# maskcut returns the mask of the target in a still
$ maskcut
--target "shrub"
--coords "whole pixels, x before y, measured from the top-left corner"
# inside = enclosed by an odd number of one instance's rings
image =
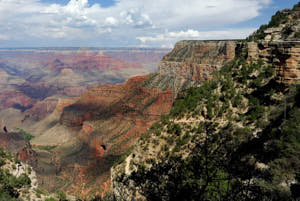
[[[51,197],[47,198],[46,197],[45,201],[57,201],[55,198]]]
[[[277,11],[275,15],[272,16],[271,20],[268,25],[268,27],[278,27],[281,23],[285,23],[287,20],[287,16],[285,16],[282,12],[278,11]]]
[[[181,128],[179,124],[173,123],[171,124],[169,124],[168,127],[168,133],[175,134],[178,136],[181,134]]]
[[[20,128],[18,128],[19,131],[22,135],[23,133],[24,138],[29,141],[35,137],[36,136],[31,135],[33,134],[28,133],[22,129]]]
[[[59,199],[59,201],[67,201],[66,195],[63,191],[59,191],[57,194],[57,195]]]
[[[295,31],[294,38],[295,38],[299,39],[300,37],[300,31],[296,32]]]

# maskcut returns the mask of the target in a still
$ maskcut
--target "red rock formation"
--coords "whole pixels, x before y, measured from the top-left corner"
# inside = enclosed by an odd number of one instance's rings
[[[9,152],[15,155],[18,159],[22,161],[31,163],[33,166],[36,161],[36,154],[33,150],[30,144],[27,140],[26,141],[21,133],[4,133],[0,132],[0,147]]]
[[[36,101],[32,99],[23,93],[19,91],[15,91],[11,90],[10,91],[6,91],[0,92],[0,110],[9,108],[14,107],[18,109],[24,110],[25,109],[31,107],[35,104]]]
[[[73,104],[78,101],[78,98],[66,98],[64,99],[59,99],[59,101],[57,105],[56,106],[56,110],[60,113],[62,113],[64,108],[69,106]]]
[[[75,180],[87,184],[91,182],[102,183],[106,181],[109,182],[109,168],[116,159],[109,159],[112,157],[114,158],[127,152],[127,150],[137,142],[138,138],[141,134],[146,133],[148,128],[156,121],[160,119],[160,114],[165,114],[169,112],[173,103],[174,93],[170,90],[160,91],[162,90],[144,87],[143,83],[149,79],[149,76],[139,76],[129,79],[126,83],[119,85],[112,85],[96,87],[89,90],[83,94],[77,102],[64,109],[61,118],[61,123],[69,127],[77,127],[83,125],[78,135],[79,141],[86,145],[88,162],[75,167],[82,173],[75,176]],[[82,191],[81,196],[87,194],[93,187],[81,186]],[[74,185],[69,188],[69,192],[78,192],[78,186]],[[96,173],[95,171],[102,172],[101,174]],[[74,167],[71,163],[69,167]],[[86,177],[81,177],[84,173]],[[102,190],[106,186],[101,186]]]
[[[236,49],[239,43],[238,41],[181,41],[175,44],[174,50],[165,56],[159,65],[159,68],[158,72],[163,75],[173,76],[184,80],[203,81],[209,78],[209,75],[213,72],[220,69],[224,64],[234,59],[236,55]]]
[[[143,51],[128,53],[121,53],[129,56],[124,59],[106,55],[105,51],[97,54],[87,50],[82,50],[78,52],[38,52],[34,51],[20,54],[15,54],[9,62],[18,64],[22,67],[30,66],[28,75],[25,73],[16,86],[20,92],[11,91],[0,96],[0,107],[2,99],[8,108],[18,103],[25,109],[25,117],[31,119],[24,124],[32,120],[41,121],[53,111],[54,115],[42,122],[47,126],[49,120],[62,113],[60,122],[68,127],[74,135],[66,146],[58,146],[50,150],[45,150],[40,147],[34,146],[37,152],[38,162],[37,173],[42,180],[41,184],[46,186],[50,191],[59,188],[58,182],[72,182],[67,191],[84,196],[89,194],[94,195],[95,187],[100,193],[106,190],[110,179],[110,168],[129,148],[135,144],[139,136],[145,132],[159,118],[161,113],[168,113],[171,107],[174,95],[171,90],[162,91],[145,87],[143,83],[148,80],[149,76],[138,76],[130,79],[124,84],[95,87],[100,82],[114,83],[121,82],[131,74],[137,74],[132,69],[143,67],[141,63],[152,64],[157,62],[163,54],[159,53],[153,58],[151,51],[142,57]],[[25,147],[21,146],[16,153],[21,160],[30,160],[30,150]],[[92,82],[85,82],[89,74],[95,74]],[[65,99],[64,96],[77,96],[81,94],[79,100],[75,98]],[[125,72],[123,77],[113,72]],[[137,71],[145,73],[145,68]],[[109,80],[100,80],[110,76]],[[89,87],[93,88],[82,94]],[[35,73],[29,73],[34,68]],[[128,67],[130,71],[125,71]],[[102,76],[98,78],[98,74]]]
[[[42,101],[38,101],[33,107],[25,111],[25,115],[28,117],[30,117],[35,120],[38,121],[42,120],[43,119],[47,116],[52,113],[57,106],[58,100],[57,98],[53,98],[49,97],[51,98],[46,98],[46,99]]]
[[[137,117],[151,120],[156,119],[163,113],[169,112],[172,101],[173,95],[170,90],[164,91],[158,91],[158,89],[151,89],[141,86],[142,83],[147,80],[148,76],[138,76],[128,80],[125,84],[119,85],[114,85],[102,86],[90,89],[82,95],[79,101],[64,110],[61,119],[61,123],[67,126],[78,126],[82,125],[84,121],[89,120],[96,116],[98,117],[115,116],[121,116],[125,118],[132,118],[136,119]]]

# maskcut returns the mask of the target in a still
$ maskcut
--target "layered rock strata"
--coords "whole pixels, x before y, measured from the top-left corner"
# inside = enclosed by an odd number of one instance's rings
[[[235,58],[236,54],[236,50],[240,42],[238,41],[179,41],[175,46],[173,50],[163,58],[159,65],[158,70],[159,74],[163,75],[174,76],[178,77],[179,79],[192,81],[195,82],[203,81],[209,78],[209,75],[213,72],[220,69],[223,65]]]
[[[253,60],[257,60],[261,59],[263,61],[268,64],[273,65],[276,70],[277,74],[277,78],[278,82],[286,84],[294,84],[300,82],[300,41],[283,41],[271,42],[263,41],[258,43],[254,42],[247,43],[248,47],[248,58]]]

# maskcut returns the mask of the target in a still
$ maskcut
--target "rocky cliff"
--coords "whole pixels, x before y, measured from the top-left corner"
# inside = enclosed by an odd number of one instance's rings
[[[177,188],[173,183],[163,186],[169,175],[174,176],[172,182],[179,181],[179,185],[198,185],[197,181],[179,178],[199,170],[204,171],[201,167],[214,167],[215,164],[204,164],[202,159],[192,153],[200,153],[205,156],[203,145],[210,134],[214,134],[209,149],[214,154],[214,148],[219,147],[223,151],[223,141],[219,141],[218,135],[234,139],[225,144],[226,151],[218,153],[218,157],[230,155],[231,144],[245,142],[245,138],[237,139],[230,133],[252,133],[244,137],[253,141],[269,125],[277,124],[274,118],[268,118],[264,111],[274,112],[273,108],[280,107],[289,85],[299,83],[299,43],[295,31],[298,25],[294,25],[288,37],[279,37],[275,34],[283,32],[269,28],[265,30],[264,37],[258,40],[238,41],[179,41],[172,51],[163,58],[159,65],[158,71],[149,75],[130,78],[123,84],[93,87],[84,92],[78,99],[64,101],[58,98],[47,98],[42,101],[37,101],[34,106],[25,111],[26,115],[38,120],[44,129],[30,129],[44,131],[33,140],[39,161],[37,171],[41,185],[52,191],[63,190],[80,197],[88,197],[108,191],[112,185],[115,197],[119,199],[131,200],[139,198],[144,199],[148,196],[157,196],[162,188],[168,194],[168,187]],[[72,70],[69,63],[73,61],[71,56],[61,56],[47,65],[47,69],[56,71],[54,82],[59,79],[63,85],[69,75],[82,79],[76,73],[86,67],[89,71],[115,67],[110,64],[111,58],[100,52],[96,55],[92,51],[80,50],[81,57],[75,60],[76,64]],[[204,172],[197,172],[194,176],[199,179],[201,185],[213,186],[215,192],[223,191],[220,186],[243,184],[242,178],[225,185],[223,181],[216,186],[211,180],[216,178],[206,173],[207,178],[198,178]],[[242,159],[249,163],[254,170],[272,165],[263,159],[253,162],[253,153]],[[239,177],[241,175],[233,175],[229,160],[228,164],[212,173],[218,175]],[[76,94],[84,90],[70,87],[59,90],[68,94]],[[31,97],[31,89],[23,86],[24,93]],[[113,51],[109,53],[122,58],[125,54]],[[296,177],[289,175],[285,186]],[[285,12],[294,14],[289,19],[297,18],[297,12]],[[165,194],[165,199],[176,195]],[[247,177],[249,185],[254,180]],[[31,106],[29,99],[24,106]],[[33,87],[39,91],[39,83]],[[238,155],[239,150],[231,150]],[[41,78],[31,77],[32,81]],[[117,70],[123,69],[121,63]],[[289,106],[294,108],[294,101]],[[171,110],[171,117],[166,116]],[[174,107],[174,99],[178,98]],[[31,121],[24,119],[29,125]],[[181,167],[185,172],[181,175]],[[162,186],[154,186],[162,182]],[[83,60],[90,57],[91,61]],[[192,161],[196,156],[197,162]],[[207,155],[212,158],[216,155]],[[284,126],[280,119],[280,125]]]
[[[53,150],[47,150],[51,157],[55,158],[55,162],[51,161],[45,163],[57,166],[51,168],[56,174],[53,178],[43,176],[43,185],[49,189],[64,187],[68,192],[77,194],[82,197],[91,196],[101,189],[101,191],[107,191],[110,184],[110,168],[124,157],[132,148],[137,142],[140,136],[145,133],[152,124],[160,119],[161,115],[169,113],[176,95],[185,89],[192,86],[196,86],[209,78],[210,74],[218,69],[224,64],[229,62],[234,58],[237,41],[199,41],[189,53],[191,55],[186,55],[186,60],[180,60],[180,55],[183,50],[194,42],[187,41],[177,44],[175,50],[166,56],[160,63],[158,71],[146,76],[139,76],[128,79],[126,83],[118,85],[106,85],[92,88],[83,93],[78,101],[64,108],[59,121],[61,126],[68,130],[72,130],[73,135],[72,140],[62,144],[58,142]],[[170,65],[178,67],[177,72],[173,72]],[[201,51],[201,47],[206,50],[195,55],[197,51]],[[218,61],[213,58],[217,56],[223,61]],[[43,175],[48,174],[46,170],[45,172],[37,172]],[[190,66],[196,66],[191,70]],[[175,58],[179,58],[175,62]]]
[[[300,62],[300,41],[261,41],[259,42],[251,42],[247,43],[248,51],[248,59],[256,61],[260,59],[266,63],[273,65],[276,70],[277,76],[277,81],[281,83],[290,84],[294,84],[300,81],[300,67],[299,69]]]
[[[165,56],[160,63],[158,71],[161,75],[175,76],[177,80],[174,85],[178,88],[184,85],[185,81],[183,80],[189,80],[194,83],[204,81],[208,79],[211,73],[218,70],[227,63],[236,57],[241,55],[246,56],[248,62],[261,60],[266,63],[273,65],[276,70],[278,82],[289,84],[297,83],[300,79],[300,70],[299,66],[300,62],[300,42],[295,40],[295,37],[293,41],[285,40],[275,40],[271,41],[265,40],[255,42],[239,41],[181,41],[177,43],[171,53]]]
[[[174,85],[174,89],[178,91],[183,87],[186,88],[190,87],[208,79],[211,73],[215,71],[220,69],[223,65],[235,58],[236,52],[240,45],[240,41],[179,41],[175,46],[173,50],[168,54],[164,56],[158,67],[158,73],[163,76],[175,77]],[[187,80],[189,84],[186,83]]]
[[[289,84],[296,83],[299,79],[299,62],[298,41],[263,41],[255,42],[237,41],[182,41],[177,43],[172,51],[163,58],[159,65],[158,72],[145,76],[140,76],[129,79],[125,84],[101,86],[90,89],[83,94],[77,102],[65,108],[60,118],[60,124],[79,133],[75,142],[77,147],[79,142],[81,148],[68,151],[72,157],[67,156],[63,153],[64,149],[59,146],[55,148],[56,155],[60,158],[58,162],[60,164],[61,174],[60,179],[70,177],[70,172],[75,171],[81,174],[72,175],[75,181],[65,189],[72,193],[79,192],[78,183],[85,183],[81,186],[80,196],[92,195],[95,191],[94,185],[99,185],[102,190],[108,190],[107,185],[110,184],[109,169],[121,156],[127,153],[137,143],[138,139],[155,121],[159,120],[161,114],[167,114],[170,110],[176,96],[190,87],[200,86],[202,82],[213,78],[213,74],[224,66],[236,59],[242,57],[249,63],[262,61],[265,65],[271,65],[276,72],[275,80],[279,84]],[[74,153],[84,155],[88,160],[82,161],[78,164],[73,162]],[[126,172],[130,173],[128,165]],[[117,173],[113,173],[114,180]],[[85,177],[82,175],[91,175]],[[105,181],[104,185],[100,185]]]
[[[36,163],[36,154],[28,140],[24,138],[23,134],[19,133],[9,132],[8,133],[0,132],[0,147],[9,152],[15,155],[21,161],[30,163],[31,165],[35,165]]]
[[[88,197],[100,192],[107,190],[105,186],[110,182],[110,176],[109,171],[113,164],[117,163],[131,148],[137,141],[140,135],[144,133],[155,121],[159,120],[161,114],[165,114],[170,111],[174,98],[174,94],[167,85],[166,90],[155,89],[146,87],[145,83],[151,76],[140,76],[129,79],[126,83],[119,85],[111,85],[92,88],[84,93],[76,102],[61,108],[62,112],[58,126],[65,129],[64,135],[69,132],[69,140],[65,142],[52,140],[51,146],[54,148],[41,152],[39,151],[42,161],[39,167],[43,167],[38,173],[42,179],[42,185],[50,190],[58,189],[62,188],[72,194],[75,194],[80,197]],[[45,138],[52,138],[49,134],[36,138],[34,142],[41,141],[41,137]],[[53,158],[48,161],[47,158]],[[42,143],[47,145],[47,142]]]
[[[299,161],[293,162],[293,154],[299,154],[299,147],[292,145],[299,142],[299,132],[293,132],[299,127],[299,87],[293,87],[299,85],[300,75],[298,27],[299,18],[298,5],[292,10],[283,11],[286,21],[278,17],[273,17],[271,22],[282,29],[272,29],[270,25],[264,31],[264,38],[255,37],[259,30],[246,41],[182,41],[176,44],[173,51],[164,57],[159,66],[159,75],[171,76],[181,81],[173,82],[174,89],[180,89],[196,86],[188,89],[176,99],[169,116],[165,116],[151,128],[147,134],[143,135],[131,153],[124,162],[112,169],[112,189],[114,197],[118,200],[263,200],[287,200],[299,198],[295,188],[299,188],[300,179],[298,175]],[[292,27],[287,37],[283,35],[284,27]],[[184,85],[185,80],[190,80],[191,85]],[[294,165],[287,168],[286,163]]]
[[[0,113],[9,113],[3,111],[8,111],[13,114],[10,116],[20,116],[20,113],[27,113],[23,116],[27,116],[25,123],[29,124],[33,124],[40,121],[53,112],[55,101],[50,101],[50,99],[57,99],[63,97],[78,97],[85,91],[90,88],[104,84],[113,84],[122,83],[132,76],[148,74],[153,71],[153,65],[158,63],[162,57],[163,52],[167,53],[167,50],[159,49],[149,49],[145,50],[133,49],[120,50],[116,49],[108,50],[111,55],[107,55],[105,50],[98,54],[95,50],[89,49],[84,49],[79,51],[75,48],[68,48],[71,50],[53,49],[2,49],[0,52]],[[17,128],[16,123],[7,120],[0,115],[0,122],[4,122],[12,127]],[[144,62],[142,59],[138,60],[137,56],[145,57]],[[37,117],[37,113],[44,114]],[[46,113],[44,108],[48,108]],[[28,127],[24,124],[24,128]]]

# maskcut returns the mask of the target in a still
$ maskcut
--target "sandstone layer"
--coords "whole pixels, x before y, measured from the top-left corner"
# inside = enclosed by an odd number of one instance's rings
[[[273,65],[276,70],[277,74],[277,78],[278,82],[286,84],[294,84],[300,81],[300,41],[283,41],[271,42],[263,41],[258,43],[254,42],[248,43],[248,53],[249,59],[256,60],[256,61],[260,59],[269,65]]]

